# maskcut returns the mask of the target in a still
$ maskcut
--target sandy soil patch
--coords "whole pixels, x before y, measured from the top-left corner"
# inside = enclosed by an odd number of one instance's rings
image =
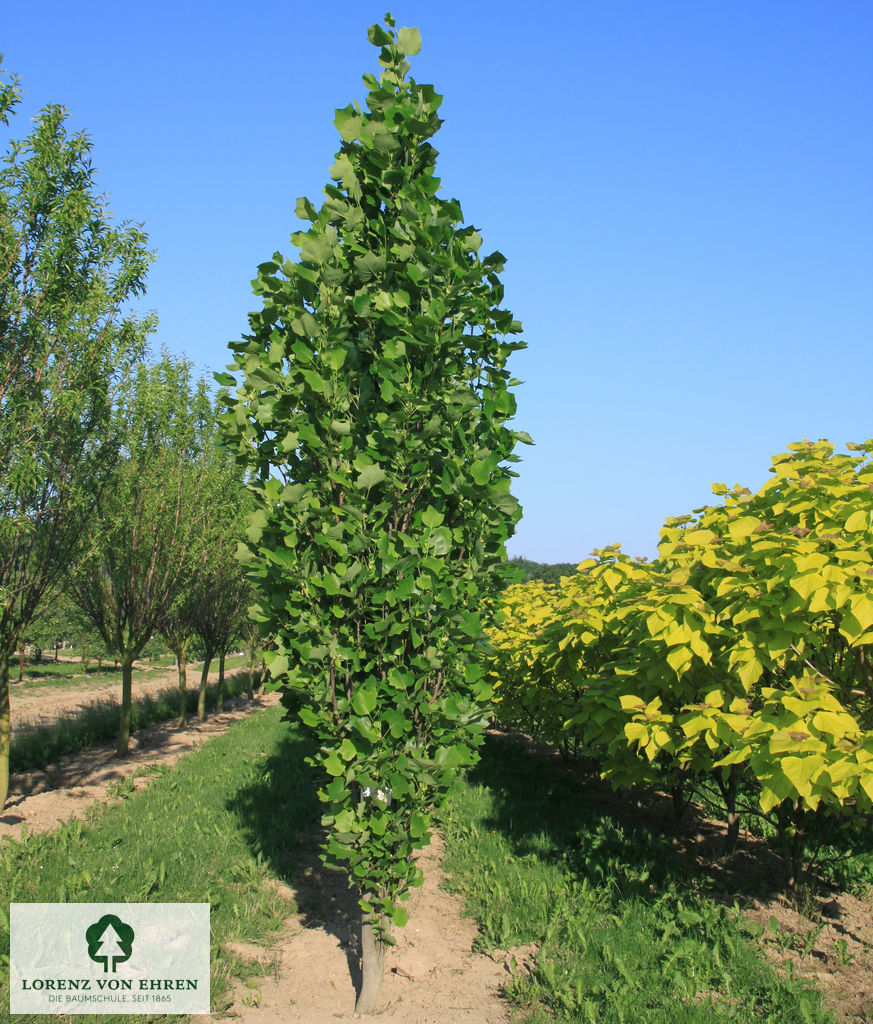
[[[475,923],[462,915],[462,899],[441,889],[442,838],[435,834],[430,846],[420,853],[425,882],[408,901],[409,921],[405,928],[395,931],[396,945],[387,952],[385,978],[379,999],[377,1015],[354,1017],[356,990],[360,983],[358,952],[359,909],[341,873],[329,873],[314,864],[305,870],[298,888],[285,890],[285,898],[294,897],[302,912],[290,916],[286,932],[269,948],[230,946],[246,960],[260,960],[269,970],[267,976],[236,983],[228,1016],[240,1024],[334,1024],[338,1021],[375,1020],[416,1024],[506,1024],[510,1019],[507,1004],[500,999],[500,989],[510,978],[512,956],[521,967],[533,952],[527,949],[487,956],[472,949],[478,932]],[[209,1024],[210,1017],[194,1017],[195,1024]]]

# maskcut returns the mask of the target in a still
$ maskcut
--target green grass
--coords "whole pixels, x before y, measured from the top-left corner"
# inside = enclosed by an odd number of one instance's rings
[[[706,899],[673,855],[669,836],[620,823],[601,801],[586,799],[587,782],[544,760],[529,756],[511,741],[496,736],[486,742],[481,763],[453,791],[441,816],[446,840],[445,870],[451,875],[450,885],[466,896],[468,907],[480,924],[483,946],[504,949],[535,942],[538,952],[534,972],[516,971],[506,990],[523,1021],[612,1024],[823,1024],[834,1019],[822,1006],[820,994],[805,981],[773,972],[750,940],[738,909]]]
[[[117,739],[120,722],[120,704],[115,698],[104,698],[77,710],[63,712],[56,721],[48,724],[24,725],[13,730],[10,755],[10,772],[14,774],[43,768],[65,755],[81,751]],[[153,694],[146,694],[133,700],[131,712],[131,733],[146,726],[173,719],[178,715],[178,688],[174,685]],[[248,672],[244,671],[226,675],[225,680],[225,697],[229,699],[248,691]],[[197,690],[188,685],[187,704],[189,716],[197,716]],[[216,711],[217,683],[207,684],[207,710]]]
[[[142,791],[119,787],[124,802],[107,808],[96,804],[90,820],[63,826],[59,831],[0,844],[0,870],[4,879],[3,912],[14,902],[208,902],[211,906],[212,1012],[227,1008],[229,978],[262,975],[269,969],[245,963],[224,948],[226,941],[263,943],[280,928],[292,908],[277,897],[270,879],[292,880],[300,857],[308,854],[320,815],[310,770],[302,763],[309,747],[296,728],[281,720],[281,709],[274,707],[245,719],[181,760],[174,769],[155,769],[152,783]],[[9,927],[0,913],[0,1014],[8,1008]],[[131,1019],[120,1015],[63,1015],[51,1019],[82,1024],[111,1024]],[[21,1015],[15,1020],[35,1024],[42,1017]],[[182,1019],[168,1016],[147,1018],[154,1021]]]

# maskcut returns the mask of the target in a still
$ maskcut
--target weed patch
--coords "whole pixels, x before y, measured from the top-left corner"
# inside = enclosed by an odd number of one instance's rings
[[[776,973],[748,938],[739,909],[702,896],[693,875],[674,855],[670,836],[622,821],[598,801],[586,799],[585,784],[553,764],[521,753],[516,743],[501,737],[488,737],[480,764],[454,789],[441,817],[447,846],[444,865],[453,888],[466,896],[468,907],[480,923],[483,945],[505,950],[518,945],[536,944],[536,960],[529,970],[516,970],[506,989],[525,1021],[606,1024],[746,1024],[750,1021],[772,1024],[824,1024],[834,1019],[811,984],[790,972]]]

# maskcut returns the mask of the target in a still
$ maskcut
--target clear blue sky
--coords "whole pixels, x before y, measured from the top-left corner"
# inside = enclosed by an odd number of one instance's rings
[[[838,445],[873,437],[873,7],[868,0],[768,0],[527,3],[394,3],[397,24],[419,26],[424,43],[411,74],[444,94],[444,126],[436,138],[444,194],[459,198],[467,220],[508,257],[505,303],[524,324],[528,349],[516,357],[518,428],[531,432],[537,447],[523,449],[516,490],[526,512],[509,552],[547,561],[582,559],[594,548],[620,541],[629,553],[653,556],[662,520],[712,500],[710,481],[761,485],[773,455],[795,439],[827,437]],[[44,102],[62,102],[92,138],[100,182],[118,216],[144,222],[158,253],[146,303],[162,321],[155,342],[214,370],[227,363],[227,342],[240,336],[256,303],[249,286],[257,265],[278,249],[290,255],[296,197],[318,199],[340,140],[332,123],[334,109],[363,96],[362,73],[378,70],[365,28],[382,17],[387,2],[146,2],[4,3],[0,48],[27,91],[14,134]]]

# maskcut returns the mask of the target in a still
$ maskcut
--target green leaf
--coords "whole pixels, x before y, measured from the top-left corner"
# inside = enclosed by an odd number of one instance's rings
[[[347,761],[351,761],[357,756],[358,752],[354,744],[349,738],[345,738],[339,748],[339,756]]]
[[[397,33],[397,44],[402,53],[406,56],[413,56],[419,53],[421,48],[420,31],[416,28],[401,27]]]
[[[429,505],[426,510],[422,513],[422,521],[425,526],[429,528],[434,528],[440,526],[444,520],[444,515],[433,507]]]
[[[429,549],[436,557],[442,557],[450,552],[452,545],[452,534],[448,527],[440,527],[432,533],[429,542]]]
[[[352,699],[352,707],[357,714],[363,716],[368,715],[375,709],[377,702],[377,693],[374,687],[360,687],[355,690]]]
[[[373,24],[368,30],[368,39],[373,45],[381,47],[389,46],[392,42],[392,38],[379,24]]]
[[[279,654],[267,657],[267,668],[273,678],[278,678],[286,674],[289,668],[289,660],[285,655]]]
[[[297,199],[295,210],[296,215],[302,220],[307,220],[313,222],[317,219],[317,214],[313,205],[307,197],[301,197]]]
[[[369,490],[374,486],[385,480],[387,474],[380,467],[374,464],[366,467],[360,471],[355,485],[359,489]]]
[[[424,835],[428,830],[430,826],[430,821],[428,816],[416,810],[410,818],[409,831],[411,836],[416,839]]]
[[[339,776],[343,774],[345,769],[337,754],[332,752],[328,756],[324,762],[325,771],[332,776]]]
[[[334,347],[324,351],[322,354],[323,361],[335,372],[340,370],[345,362],[347,354],[346,349],[341,347]]]
[[[392,913],[391,918],[392,923],[395,927],[402,928],[407,924],[408,918],[407,910],[403,907],[395,907]]]

